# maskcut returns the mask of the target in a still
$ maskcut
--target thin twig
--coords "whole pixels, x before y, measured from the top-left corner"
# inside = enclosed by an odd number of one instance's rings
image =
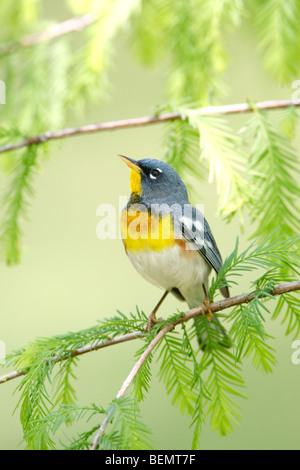
[[[123,383],[116,397],[118,399],[125,395],[126,392],[140,368],[147,358],[159,343],[163,337],[174,327],[169,323],[162,328],[152,341],[136,363],[127,377]],[[97,432],[90,450],[96,450],[98,446],[99,441],[102,436],[114,410],[113,406],[106,415],[102,423]]]
[[[55,131],[48,131],[42,134],[26,138],[22,141],[5,145],[0,148],[0,153],[6,152],[30,146],[34,144],[37,145],[42,144],[48,141],[62,139],[74,136],[106,131],[111,131],[124,128],[140,127],[174,120],[187,119],[179,112],[173,112],[171,113],[166,113],[156,116],[148,116],[115,121],[97,123],[74,128],[67,128]],[[195,115],[207,116],[212,115],[226,115],[250,112],[253,112],[253,107],[247,103],[234,104],[219,106],[212,106],[200,108],[193,110],[189,110],[186,114],[190,116]],[[254,106],[255,109],[266,110],[272,110],[286,108],[292,106],[300,107],[300,100],[275,100],[258,102]]]
[[[16,52],[21,49],[31,47],[42,42],[49,41],[72,32],[77,32],[82,30],[88,26],[92,25],[97,19],[90,14],[86,14],[79,17],[72,18],[60,23],[51,26],[45,30],[24,37],[17,41],[12,42],[5,44],[0,47],[0,57]]]
[[[101,341],[95,344],[76,349],[69,354],[66,354],[65,356],[58,358],[55,356],[51,359],[51,363],[58,363],[71,357],[75,357],[110,346],[130,341],[143,336],[143,332],[137,331],[109,339],[110,340]],[[26,375],[27,372],[25,368],[20,370],[11,372],[11,373],[4,375],[0,378],[0,384],[4,383],[19,377]]]
[[[142,331],[137,331],[97,343],[98,344],[90,345],[75,350],[70,353],[62,357],[53,356],[50,362],[57,363],[68,359],[71,357],[75,357],[110,346],[140,338],[144,335]],[[210,304],[210,309],[212,313],[216,313],[232,307],[246,303],[248,303],[255,298],[256,294],[255,292],[253,293],[245,293],[226,299],[214,302]],[[286,293],[300,290],[300,280],[276,285],[274,288],[269,294],[273,296],[281,295]],[[181,317],[172,322],[171,327],[174,328],[178,325],[198,316],[206,314],[207,310],[202,306],[184,312]],[[0,385],[21,376],[26,375],[26,368],[18,371],[14,371],[0,377]],[[261,299],[267,296],[261,295]]]

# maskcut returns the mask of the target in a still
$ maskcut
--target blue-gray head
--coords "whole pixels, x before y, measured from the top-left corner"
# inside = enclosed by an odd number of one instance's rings
[[[133,198],[138,199],[140,202],[155,203],[163,204],[162,203],[172,204],[176,203],[182,205],[188,203],[188,196],[186,187],[182,180],[176,171],[169,165],[156,159],[142,159],[137,161],[121,155],[122,160],[131,168],[130,181],[130,185]]]

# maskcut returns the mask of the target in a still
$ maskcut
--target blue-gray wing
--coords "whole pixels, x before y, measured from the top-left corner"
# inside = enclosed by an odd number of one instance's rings
[[[176,217],[178,226],[177,225],[177,230],[181,231],[182,237],[191,243],[194,248],[199,251],[199,252],[207,262],[218,274],[223,264],[222,258],[212,232],[207,221],[202,213],[194,207],[190,205],[185,205],[185,209],[181,215]],[[229,297],[229,291],[227,287],[220,290],[225,297]]]

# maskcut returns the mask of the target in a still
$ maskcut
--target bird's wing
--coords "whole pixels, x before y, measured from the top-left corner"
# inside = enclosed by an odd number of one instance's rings
[[[201,212],[191,205],[186,205],[182,214],[174,213],[174,222],[176,230],[180,237],[190,242],[191,244],[191,249],[197,250],[204,258],[211,267],[218,273],[222,266],[223,262],[217,245],[207,221]]]
[[[175,232],[182,238],[190,242],[191,249],[197,250],[214,270],[217,274],[219,272],[223,264],[222,258],[208,223],[201,212],[191,205],[185,205],[183,212],[174,212],[174,222]],[[228,287],[226,286],[220,289],[224,297],[228,298],[230,295]]]
[[[214,270],[217,274],[219,272],[223,264],[222,258],[215,240],[209,225],[204,216],[201,212],[191,205],[185,205],[185,209],[182,214],[175,213],[174,216],[175,231],[183,238],[191,243],[191,248],[197,250]],[[231,295],[227,286],[220,289],[223,296],[227,298]]]

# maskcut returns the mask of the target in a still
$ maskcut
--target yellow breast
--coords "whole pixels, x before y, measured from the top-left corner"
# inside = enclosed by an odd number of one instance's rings
[[[172,220],[170,214],[159,217],[156,215],[151,215],[146,211],[130,211],[124,210],[121,216],[121,232],[126,252],[127,251],[150,250],[159,251],[164,248],[171,248],[174,244],[174,234]]]

